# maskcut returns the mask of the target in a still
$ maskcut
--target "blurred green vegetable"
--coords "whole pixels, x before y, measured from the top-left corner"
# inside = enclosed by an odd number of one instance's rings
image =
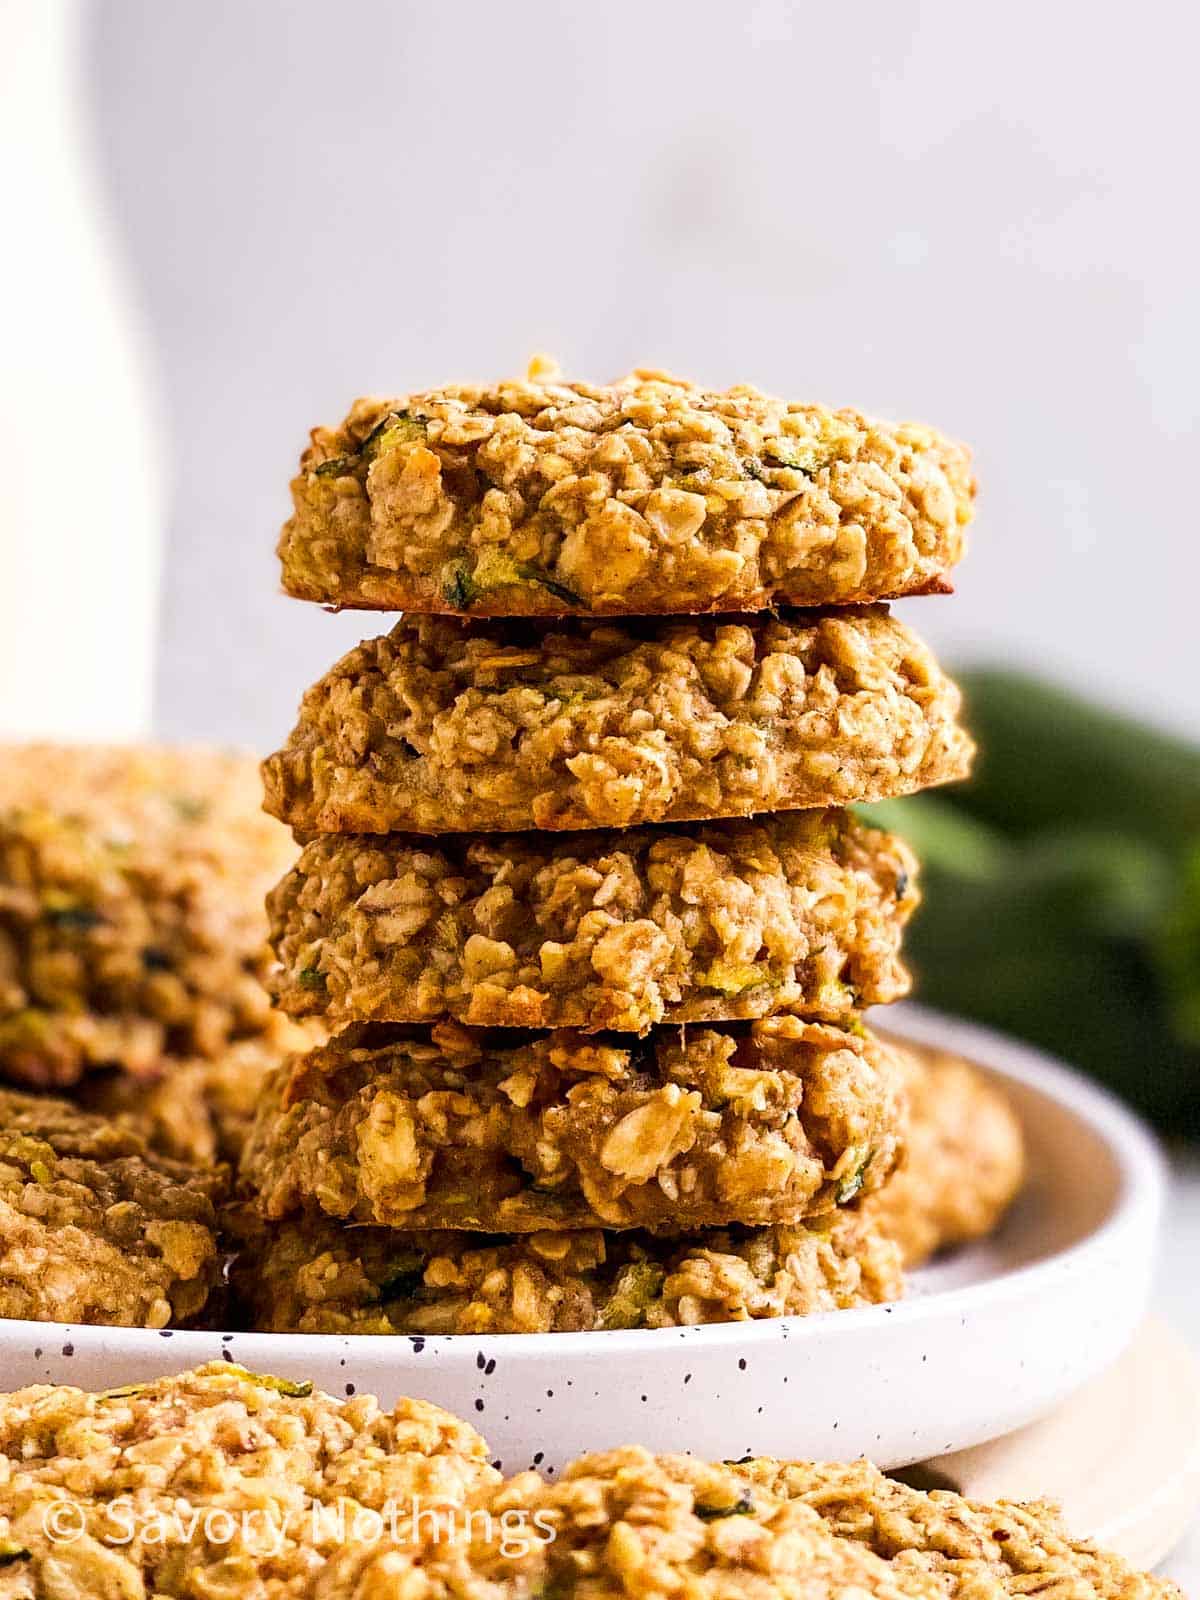
[[[962,673],[969,723],[981,746],[976,775],[955,790],[862,808],[865,814],[906,836],[922,858],[924,902],[908,940],[922,1001],[1028,1038],[1092,1072],[1172,1132],[1200,1134],[1200,749],[1028,676],[992,670]]]

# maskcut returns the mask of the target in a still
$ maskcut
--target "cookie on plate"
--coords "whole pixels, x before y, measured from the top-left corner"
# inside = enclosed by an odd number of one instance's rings
[[[994,1231],[1020,1190],[1025,1177],[1024,1139],[1020,1122],[1004,1094],[973,1064],[950,1052],[893,1038],[889,1040],[903,1063],[908,1104],[904,1160],[877,1192],[864,1202],[885,1235],[900,1247],[907,1267],[916,1268],[938,1251],[985,1237]]]
[[[660,1030],[641,1041],[628,1035],[479,1033],[449,1022],[427,1030],[357,1025],[273,1075],[243,1159],[241,1181],[262,1216],[274,1221],[297,1209],[314,1208],[348,1221],[411,1229],[454,1228],[519,1232],[596,1227],[682,1229],[730,1224],[792,1223],[847,1203],[883,1183],[903,1145],[900,1073],[891,1051],[859,1026],[854,1032],[788,1017],[753,1023]]]
[[[73,1101],[141,1135],[157,1154],[203,1166],[222,1162],[237,1166],[270,1074],[289,1054],[311,1050],[320,1040],[320,1030],[274,1013],[263,1033],[232,1043],[216,1058],[195,1057],[182,1060],[164,1060],[159,1076],[141,1079],[121,1070],[88,1073],[71,1092]]]
[[[896,1300],[904,1293],[898,1251],[861,1212],[846,1209],[794,1226],[709,1230],[689,1238],[663,1237],[643,1232],[586,1230],[510,1235],[404,1231],[379,1227],[345,1227],[309,1213],[252,1230],[233,1272],[256,1328],[264,1331],[314,1333],[534,1333],[651,1328],[804,1315]]]
[[[228,1173],[224,1168],[201,1168],[155,1156],[136,1133],[61,1100],[0,1089],[0,1318],[160,1328],[195,1317],[217,1285],[221,1269],[217,1208],[226,1196]]]

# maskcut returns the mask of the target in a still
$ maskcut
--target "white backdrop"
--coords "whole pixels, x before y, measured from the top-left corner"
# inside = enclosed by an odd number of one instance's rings
[[[310,424],[337,418],[354,393],[517,371],[536,348],[594,379],[643,363],[931,421],[975,443],[983,489],[974,545],[955,600],[910,603],[906,614],[953,659],[984,656],[1044,666],[1160,719],[1200,731],[1196,633],[1197,208],[1195,204],[1197,11],[1155,0],[1130,9],[1057,3],[790,5],[780,0],[607,0],[607,4],[273,0],[128,0],[92,10],[88,54],[98,144],[159,353],[175,467],[156,715],[163,733],[236,737],[267,748],[286,731],[301,688],[372,624],[278,599],[272,548],[292,467]]]

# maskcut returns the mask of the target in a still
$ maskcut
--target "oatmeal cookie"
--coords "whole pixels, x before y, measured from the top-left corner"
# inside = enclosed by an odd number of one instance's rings
[[[894,1483],[864,1460],[845,1466],[806,1462],[706,1463],[629,1446],[578,1458],[552,1482],[526,1471],[485,1494],[488,1512],[469,1541],[418,1548],[405,1539],[346,1546],[333,1557],[313,1592],[330,1600],[403,1595],[406,1600],[527,1600],[571,1595],[576,1600],[949,1600],[996,1600],[1050,1594],[1081,1600],[1183,1600],[1174,1584],[1134,1570],[1123,1559],[1068,1535],[1052,1505],[972,1502],[950,1492],[920,1493]]]
[[[1072,1539],[1060,1522],[1056,1507],[1043,1502],[976,1502],[949,1491],[922,1492],[895,1481],[864,1460],[843,1464],[784,1462],[763,1458],[736,1465],[734,1470],[750,1484],[752,1496],[762,1492],[813,1508],[839,1540],[860,1545],[887,1562],[893,1572],[903,1567],[934,1580],[940,1592],[957,1600],[1003,1600],[1007,1596],[1058,1594],[1078,1600],[1182,1600],[1172,1583],[1134,1571],[1124,1561],[1088,1542]]]
[[[594,1227],[685,1228],[798,1221],[873,1191],[889,1173],[900,1147],[902,1108],[897,1067],[890,1051],[867,1034],[782,1017],[755,1023],[661,1031],[640,1042],[626,1035],[478,1033],[449,1022],[429,1031],[360,1024],[273,1075],[243,1159],[242,1181],[262,1216],[273,1221],[307,1207],[356,1222],[403,1228],[463,1228],[515,1232]]]
[[[256,1328],[264,1331],[322,1333],[528,1333],[664,1327],[802,1315],[897,1300],[904,1291],[898,1251],[861,1212],[845,1208],[799,1225],[711,1230],[690,1238],[664,1238],[647,1232],[585,1230],[509,1235],[401,1231],[382,1227],[345,1227],[327,1218],[301,1214],[251,1231],[233,1273]]]
[[[228,1176],[224,1168],[203,1169],[154,1156],[138,1135],[63,1101],[0,1089],[0,1318],[158,1328],[193,1317],[204,1305],[220,1274],[216,1204],[224,1199]]]
[[[387,1413],[368,1395],[337,1401],[310,1386],[216,1363],[179,1376],[92,1395],[66,1386],[30,1388],[0,1397],[0,1584],[10,1600],[71,1600],[84,1596],[186,1600],[226,1594],[244,1600],[549,1600],[817,1600],[834,1595],[876,1600],[1000,1600],[1050,1592],[1080,1600],[1181,1600],[1175,1585],[1135,1571],[1117,1556],[1070,1537],[1046,1503],[972,1502],[952,1493],[911,1491],[862,1461],[845,1465],[764,1460],[714,1464],[628,1446],[579,1458],[551,1482],[531,1470],[506,1479],[487,1464],[485,1444],[469,1426],[426,1402],[402,1400]]]
[[[795,614],[744,620],[470,624],[432,618],[402,619],[389,634],[357,646],[306,693],[289,743],[263,764],[267,810],[302,832],[419,833],[580,829],[739,816],[894,796],[966,776],[973,745],[957,721],[959,693],[921,642],[881,607],[826,615]]]
[[[917,1267],[941,1249],[984,1237],[995,1229],[1019,1191],[1025,1176],[1024,1143],[1021,1125],[1007,1099],[978,1068],[954,1054],[900,1040],[889,1039],[903,1066],[909,1111],[903,1160],[884,1185],[864,1202],[885,1235],[899,1245],[907,1267]]]
[[[406,1529],[405,1507],[463,1505],[500,1485],[500,1475],[488,1463],[484,1442],[469,1425],[423,1400],[401,1400],[388,1412],[367,1394],[338,1401],[311,1386],[214,1362],[189,1373],[93,1394],[66,1385],[33,1387],[0,1396],[0,1592],[14,1600],[141,1600],[141,1596],[275,1600],[308,1595],[325,1562],[351,1537],[358,1511],[386,1514],[395,1506]],[[60,1527],[70,1527],[76,1537],[51,1540],[48,1512],[57,1504]]]
[[[338,607],[490,615],[750,611],[777,604],[834,605],[945,589],[947,574],[962,556],[975,487],[968,451],[921,424],[881,424],[853,410],[783,402],[744,386],[721,392],[641,371],[609,387],[562,383],[552,376],[490,387],[453,387],[396,399],[358,400],[340,427],[315,429],[292,485],[294,512],[278,543],[285,589],[294,596]]]
[[[787,1013],[830,1020],[846,1019],[863,1007],[900,999],[910,986],[899,952],[902,931],[917,903],[915,857],[896,837],[868,828],[843,811],[818,811],[684,828],[548,836],[445,838],[434,848],[404,836],[328,835],[314,839],[268,900],[273,942],[281,967],[271,982],[284,1009],[335,1023],[357,1020],[424,1022],[449,1016],[474,1026],[646,1030],[654,1023],[726,1020]]]
[[[262,814],[255,767],[250,759],[202,749],[28,746],[0,750],[0,1075],[39,1086],[66,1086],[94,1067],[118,1066],[135,1074],[157,1074],[164,1057],[218,1056],[230,1041],[260,1033],[271,1015],[262,982],[270,964],[262,897],[295,855],[286,831]]]
[[[166,1063],[158,1078],[139,1078],[122,1071],[89,1073],[72,1091],[72,1098],[85,1107],[139,1133],[157,1154],[203,1166],[222,1162],[238,1164],[270,1073],[289,1054],[314,1048],[320,1040],[312,1025],[297,1025],[275,1012],[263,1034],[232,1043],[214,1060],[200,1057]]]

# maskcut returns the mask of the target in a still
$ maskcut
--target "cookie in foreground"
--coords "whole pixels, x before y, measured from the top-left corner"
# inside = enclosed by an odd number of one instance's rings
[[[403,836],[327,835],[314,839],[268,899],[273,945],[282,965],[271,981],[279,1002],[289,1013],[346,1021],[427,1022],[450,1016],[471,1025],[645,1032],[653,1023],[731,1020],[784,1013],[833,1020],[903,997],[910,981],[899,954],[902,932],[917,903],[915,857],[897,837],[866,827],[844,811],[816,811],[701,826],[550,836],[443,838],[435,845]]]
[[[333,606],[484,615],[746,611],[784,603],[815,607],[940,590],[962,553],[975,490],[968,451],[925,426],[876,422],[853,410],[785,402],[743,386],[719,392],[645,370],[608,386],[561,382],[553,373],[493,386],[455,386],[394,399],[360,399],[339,427],[315,429],[291,487],[294,510],[279,542],[284,588],[298,597]]]
[[[224,1168],[205,1169],[156,1157],[136,1133],[60,1100],[0,1089],[0,1318],[160,1328],[196,1317],[218,1283],[222,1259],[218,1241],[217,1207],[224,1199],[229,1175]]]
[[[358,1024],[273,1074],[243,1159],[240,1183],[261,1216],[274,1221],[297,1209],[317,1209],[349,1221],[409,1229],[454,1228],[518,1232],[599,1227],[681,1229],[729,1224],[791,1223],[844,1205],[882,1184],[902,1147],[904,1109],[899,1062],[860,1025],[853,1031],[787,1017],[752,1023],[659,1030],[647,1037],[473,1031],[452,1023],[421,1029]]]
[[[262,765],[267,810],[303,833],[352,833],[565,830],[742,816],[769,811],[836,806],[908,793],[966,776],[974,746],[958,721],[960,695],[923,643],[882,607],[827,614],[792,613],[731,621],[713,619],[464,624],[439,618],[402,619],[388,634],[357,646],[306,692],[289,742]]]
[[[915,1268],[940,1251],[985,1237],[995,1230],[1019,1192],[1026,1176],[1024,1141],[1021,1124],[1004,1094],[972,1063],[952,1053],[885,1035],[896,1051],[904,1071],[908,1112],[904,1161],[864,1204],[887,1237],[900,1247],[907,1268]]]
[[[165,1058],[216,1057],[232,1041],[257,1034],[269,1025],[270,1011],[263,984],[269,963],[262,898],[295,852],[286,832],[263,814],[255,764],[248,758],[206,748],[33,746],[0,748],[0,1074],[38,1086],[66,1086],[100,1066],[153,1077]]]
[[[382,1227],[347,1227],[307,1213],[249,1231],[233,1279],[259,1331],[308,1333],[419,1334],[542,1333],[668,1327],[803,1315],[895,1301],[904,1293],[898,1251],[862,1213],[847,1209],[793,1226],[713,1229],[688,1238],[666,1238],[633,1230],[609,1233],[598,1230],[502,1235],[444,1231],[411,1233]]]
[[[389,1505],[461,1505],[499,1485],[501,1477],[488,1463],[484,1442],[471,1426],[426,1401],[402,1400],[388,1412],[370,1395],[337,1400],[312,1386],[216,1362],[192,1371],[94,1394],[68,1386],[37,1386],[0,1396],[0,1592],[17,1600],[165,1597],[238,1596],[245,1600],[308,1596],[324,1565],[344,1543],[358,1509],[385,1514]]]
[[[1177,1588],[1066,1532],[1054,1508],[1040,1502],[975,1502],[945,1491],[926,1493],[895,1483],[865,1461],[837,1464],[759,1459],[720,1464],[628,1446],[579,1458],[551,1482],[530,1471],[506,1478],[487,1464],[485,1443],[469,1426],[431,1404],[403,1399],[389,1413],[367,1395],[340,1401],[298,1383],[217,1363],[191,1372],[98,1394],[46,1385],[0,1396],[0,1555],[5,1593],[18,1599],[155,1594],[173,1600],[228,1593],[246,1600],[386,1600],[546,1600],[550,1597],[736,1600],[830,1600],[836,1596],[900,1600],[997,1600],[1048,1593],[1076,1600],[1181,1600]]]

